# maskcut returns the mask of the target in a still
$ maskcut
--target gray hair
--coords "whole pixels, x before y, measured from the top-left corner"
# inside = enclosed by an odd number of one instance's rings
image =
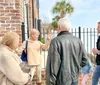
[[[100,21],[97,23],[100,24]]]
[[[64,30],[69,31],[71,27],[70,21],[65,18],[60,18],[62,19],[59,19],[58,23],[58,27],[62,30]]]

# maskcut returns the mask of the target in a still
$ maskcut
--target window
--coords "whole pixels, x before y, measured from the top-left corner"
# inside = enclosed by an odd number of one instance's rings
[[[39,8],[39,0],[36,0],[36,7]]]

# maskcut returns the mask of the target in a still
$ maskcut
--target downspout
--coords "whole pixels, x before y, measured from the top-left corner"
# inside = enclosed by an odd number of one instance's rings
[[[33,25],[33,29],[34,27],[34,1],[32,0],[32,18],[33,24],[32,22]]]
[[[27,18],[27,36],[29,39],[29,28],[30,30],[29,23],[29,11],[28,4],[26,4],[26,8]]]
[[[30,27],[29,22],[30,24],[29,19],[29,13],[28,0],[24,0],[24,19],[25,31],[25,39],[26,41],[29,37],[29,31]]]
[[[39,6],[38,8],[38,20],[39,18]],[[39,0],[38,1],[38,6],[39,4]]]
[[[40,41],[41,39],[41,20],[39,18],[39,0],[38,1],[38,8],[37,6],[38,10],[38,29],[40,33],[39,38]]]
[[[27,4],[26,0],[24,0],[24,21],[23,25],[24,23],[24,28],[23,32],[24,34],[23,35],[26,41],[27,37],[27,23],[26,25],[27,21],[26,16],[27,16],[26,11],[26,2]]]

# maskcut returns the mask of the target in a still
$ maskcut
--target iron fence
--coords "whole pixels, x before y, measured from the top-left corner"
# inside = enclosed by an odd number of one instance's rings
[[[98,34],[96,29],[94,28],[83,28],[79,27],[77,28],[72,28],[70,31],[73,35],[79,38],[80,38],[84,45],[87,52],[88,53],[92,54],[90,53],[92,53],[92,49],[96,47],[96,43]],[[46,64],[47,54],[48,56],[48,51],[41,51],[41,55],[43,56],[42,61],[42,68],[45,68]],[[42,32],[41,35],[42,39],[43,37],[46,43],[47,37],[49,33],[45,32]],[[58,33],[56,32],[58,31],[51,31],[54,35],[54,37],[56,37]]]

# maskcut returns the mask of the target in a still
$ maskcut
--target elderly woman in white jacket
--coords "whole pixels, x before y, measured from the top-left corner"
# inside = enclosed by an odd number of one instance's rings
[[[24,73],[24,70],[23,72],[20,65],[22,62],[21,60],[14,51],[18,46],[19,44],[19,35],[17,33],[13,32],[8,32],[3,38],[0,45],[0,85],[24,85],[29,83],[30,79],[30,74],[28,73]]]

